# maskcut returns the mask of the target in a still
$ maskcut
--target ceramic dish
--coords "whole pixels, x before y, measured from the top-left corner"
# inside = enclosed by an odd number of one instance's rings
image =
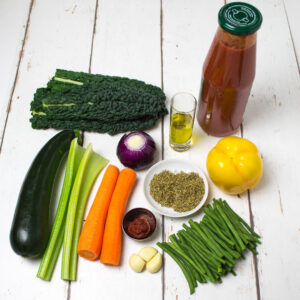
[[[146,198],[152,207],[159,213],[166,216],[173,217],[184,217],[192,214],[199,210],[204,204],[207,198],[208,194],[208,183],[206,178],[204,174],[201,169],[194,164],[189,161],[178,159],[171,159],[169,160],[164,160],[159,162],[150,168],[147,173],[144,182],[144,191]],[[189,211],[183,212],[177,212],[172,208],[164,207],[154,200],[150,194],[150,183],[154,175],[163,171],[163,170],[167,170],[177,174],[181,171],[186,172],[194,172],[198,173],[201,178],[202,178],[204,182],[205,190],[203,197],[198,205],[193,209]]]
[[[124,232],[131,238],[135,240],[144,240],[149,238],[154,232],[156,228],[156,219],[153,213],[147,209],[143,208],[136,208],[129,210],[125,215],[123,219],[122,226]],[[128,230],[129,227],[131,222],[139,218],[145,218],[148,224],[149,228],[149,232],[144,237],[140,237],[140,238],[130,233],[130,230]]]

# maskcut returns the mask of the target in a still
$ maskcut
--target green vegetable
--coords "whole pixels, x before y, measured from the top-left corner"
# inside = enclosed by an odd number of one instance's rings
[[[257,243],[260,243],[259,236],[245,221],[232,210],[226,201],[213,199],[213,206],[207,205],[204,209],[205,215],[200,223],[189,220],[190,227],[183,223],[184,230],[178,230],[177,235],[173,234],[169,237],[170,242],[157,243],[158,246],[172,257],[182,270],[188,282],[191,294],[194,292],[197,282],[203,283],[207,281],[222,283],[221,277],[225,275],[229,272],[236,275],[233,269],[237,259],[244,256],[243,252],[247,248],[255,254],[257,254],[256,247]]]
[[[88,131],[95,131],[101,133],[105,133],[107,132],[112,135],[116,134],[120,132],[135,131],[142,131],[148,129],[152,127],[156,124],[156,119],[149,118],[137,119],[139,120],[125,121],[120,122],[111,124],[102,122],[85,120],[85,119],[76,120],[72,120],[46,119],[40,115],[35,115],[31,119],[32,127],[37,129],[58,128],[71,128],[69,129],[78,128],[81,130]]]
[[[46,247],[50,235],[49,214],[49,205],[55,177],[62,159],[69,149],[70,144],[75,135],[74,131],[66,130],[59,133],[47,142],[37,155],[32,163],[24,180],[19,196],[10,233],[10,242],[13,249],[17,254],[27,257],[36,257],[42,255]]]
[[[80,147],[77,142],[78,138],[74,138],[71,144],[66,167],[63,185],[59,202],[54,221],[50,237],[45,251],[38,271],[37,276],[38,277],[45,280],[50,280],[57,260],[58,255],[60,251],[63,240],[65,227],[65,223],[70,194],[75,177],[81,160],[84,152],[84,148]]]
[[[195,290],[195,286],[192,278],[190,273],[187,271],[187,267],[186,266],[178,256],[178,254],[172,249],[168,243],[162,243],[158,242],[157,245],[158,246],[164,251],[171,256],[181,269],[183,271],[184,275],[187,280],[190,290],[190,294],[193,294]]]
[[[228,218],[219,205],[216,205],[216,208],[219,212],[221,216],[224,220],[228,226],[228,227],[234,236],[239,246],[242,251],[246,249],[246,248],[241,239],[239,235],[236,231]]]
[[[57,69],[54,77],[48,83],[46,88],[37,89],[31,104],[32,119],[30,119],[33,128],[78,128],[82,130],[101,132],[108,132],[111,134],[127,131],[142,130],[152,127],[161,116],[167,114],[165,103],[165,96],[161,89],[137,80],[113,76],[109,76],[89,74],[81,72],[75,72]]]
[[[132,106],[128,105],[128,102],[123,102],[119,101],[115,102],[109,101],[103,101],[99,103],[90,101],[87,103],[77,103],[70,97],[68,97],[67,102],[63,104],[57,102],[49,103],[47,98],[42,99],[41,107],[38,111],[32,110],[33,115],[43,113],[44,118],[66,120],[72,121],[80,119],[105,122],[109,124],[112,124],[122,120],[133,120],[143,118],[156,118],[160,115],[160,111],[164,109],[164,104],[158,103],[153,103],[152,106],[146,103],[136,103]],[[54,101],[52,92],[50,100]],[[61,100],[60,94],[56,96]]]
[[[76,280],[77,258],[77,247],[82,223],[82,219],[87,198],[91,187],[96,177],[103,168],[107,165],[108,161],[104,158],[93,151],[91,144],[90,144],[84,153],[77,172],[70,197],[65,230],[63,248],[61,278],[67,280]]]

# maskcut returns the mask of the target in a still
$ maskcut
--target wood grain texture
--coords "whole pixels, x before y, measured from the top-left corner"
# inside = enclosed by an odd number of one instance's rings
[[[0,80],[1,84],[0,95],[0,146],[7,118],[10,108],[11,95],[14,89],[19,64],[22,54],[22,48],[25,42],[24,37],[29,14],[30,14],[31,0],[23,1],[11,0],[13,1],[0,1],[0,39],[1,43],[0,52]]]
[[[244,117],[243,136],[254,142],[262,153],[265,168],[263,179],[255,189],[238,197],[225,195],[209,181],[210,187],[209,199],[222,196],[244,218],[250,222],[250,203],[252,210],[254,227],[262,236],[262,245],[258,246],[257,275],[252,254],[248,253],[236,266],[237,277],[228,274],[221,285],[209,283],[198,287],[195,294],[190,296],[185,278],[172,259],[165,255],[164,270],[156,274],[143,273],[138,275],[129,269],[127,261],[130,255],[146,245],[151,245],[177,231],[188,218],[179,219],[165,218],[165,231],[162,233],[162,217],[156,214],[158,229],[152,239],[142,243],[123,237],[124,248],[120,268],[101,265],[98,261],[92,262],[79,259],[77,282],[70,283],[60,280],[60,257],[51,282],[44,282],[35,277],[40,261],[25,259],[14,254],[10,247],[8,236],[19,190],[28,168],[39,149],[55,134],[55,130],[40,131],[31,129],[29,121],[29,105],[36,87],[44,86],[57,67],[74,70],[136,78],[160,86],[163,81],[168,101],[178,91],[188,91],[198,98],[203,63],[217,27],[217,14],[224,1],[170,0],[124,0],[52,1],[34,0],[21,60],[0,155],[2,214],[0,221],[0,259],[1,271],[0,299],[110,299],[189,299],[298,300],[300,296],[299,282],[300,278],[300,220],[298,216],[300,209],[298,182],[299,154],[300,77],[296,59],[300,54],[299,17],[300,2],[295,0],[258,0],[248,1],[260,9],[264,18],[262,27],[258,34],[257,74]],[[0,140],[7,115],[6,109],[14,82],[30,1],[13,1],[0,2],[0,36],[7,42],[1,46],[1,64],[0,77],[3,87],[0,91]],[[205,134],[195,121],[192,149],[183,153],[177,153],[168,147],[169,135],[169,117],[165,116],[163,137],[161,124],[148,131],[157,143],[159,157],[188,159],[206,171],[206,155],[219,139]],[[85,133],[85,147],[91,142],[95,151],[110,159],[112,163],[122,168],[115,152],[121,134],[112,137],[106,134]],[[139,171],[135,188],[129,200],[127,210],[138,206],[150,208],[143,194],[143,182],[146,171]],[[86,215],[103,175],[103,171],[95,182],[87,204]],[[58,187],[52,199],[57,199],[62,180],[61,175],[57,180]],[[191,217],[199,221],[202,217],[202,213],[197,213]]]
[[[164,82],[165,90],[169,99],[177,92],[182,91],[190,92],[198,98],[200,87],[203,63],[217,28],[217,14],[224,2],[220,1],[203,2],[195,1],[184,2],[180,1],[164,1],[163,11],[164,15],[164,25],[163,32],[164,42],[163,47],[164,59]],[[166,254],[165,273],[165,299],[197,299],[201,297],[205,299],[256,299],[256,292],[254,268],[251,254],[248,253],[245,261],[240,261],[236,267],[237,278],[231,275],[225,277],[221,285],[208,283],[199,286],[194,295],[190,296],[186,280],[177,265]],[[164,135],[165,141],[165,158],[180,158],[190,160],[200,167],[206,174],[206,157],[210,149],[216,144],[219,139],[206,135],[195,120],[191,149],[183,153],[177,153],[168,146],[169,136],[169,118],[166,118]],[[209,201],[214,197],[221,197],[227,200],[232,207],[247,220],[249,220],[249,213],[247,195],[242,195],[241,198],[225,195],[209,181],[210,187]],[[165,218],[166,237],[180,229],[183,222],[187,222],[188,218],[177,219]],[[197,213],[191,216],[194,220],[200,220],[204,214]],[[240,135],[240,131],[235,134]]]
[[[299,8],[299,1],[295,0],[284,0],[284,5],[287,16],[289,28],[292,39],[293,45],[297,59],[298,69],[300,73],[300,63],[299,65],[300,59],[300,29]]]
[[[95,0],[82,2],[70,0],[62,2],[37,0],[33,5],[22,59],[20,65],[19,74],[12,100],[11,108],[3,141],[2,151],[0,157],[0,169],[2,173],[2,182],[0,186],[0,191],[2,200],[2,216],[0,220],[1,256],[0,263],[2,267],[0,293],[0,299],[68,299],[68,283],[60,279],[60,259],[51,282],[44,282],[36,277],[39,264],[39,260],[31,260],[17,256],[12,250],[9,244],[9,232],[18,195],[24,177],[33,159],[39,150],[57,131],[51,130],[33,130],[29,124],[30,110],[30,102],[36,89],[45,85],[57,67],[87,71],[89,66],[90,48],[92,36]],[[54,195],[59,196],[59,190]],[[12,0],[11,5],[16,8]]]
[[[129,77],[138,79],[154,85],[160,86],[161,80],[160,33],[160,1],[134,0],[119,1],[115,0],[107,0],[99,2],[95,31],[93,53],[91,61],[91,72],[96,73]],[[157,241],[161,240],[161,217],[156,213],[158,227],[153,238],[144,242],[137,242],[128,238],[127,236],[123,236],[123,247],[120,266],[116,267],[102,264],[97,260],[92,262],[79,258],[78,281],[71,284],[71,300],[87,298],[92,299],[109,299],[113,300],[122,299],[161,299],[162,293],[162,272],[151,274],[145,270],[142,274],[133,273],[128,264],[129,255],[138,252],[144,245],[154,246]],[[122,134],[111,136],[104,134],[85,133],[85,143],[92,143],[95,151],[110,159],[112,164],[117,165],[120,169],[124,168],[116,156],[116,149]],[[137,207],[151,208],[145,198],[143,190],[143,180],[147,171],[138,171],[136,184],[128,203],[126,210]],[[158,158],[161,158],[161,127],[158,121],[156,128],[146,131],[152,136],[156,143],[158,151]],[[102,173],[95,183],[87,204],[86,213],[88,212],[103,175]]]
[[[296,59],[284,7],[283,1],[256,1],[248,1],[261,10],[264,19],[262,27],[258,34],[257,71],[255,82],[244,119],[244,136],[254,142],[258,147],[263,155],[264,167],[264,173],[261,183],[251,191],[251,203],[255,227],[262,236],[262,244],[259,248],[258,265],[261,299],[267,300],[274,299],[288,299],[295,300],[300,298],[300,290],[299,286],[300,274],[299,266],[300,262],[300,224],[299,213],[300,209],[298,181],[299,182],[298,168],[300,161],[298,153],[300,128],[299,123],[300,104],[299,100],[300,82]]]

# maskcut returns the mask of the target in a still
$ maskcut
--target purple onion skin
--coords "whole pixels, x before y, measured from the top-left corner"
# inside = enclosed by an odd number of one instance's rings
[[[122,164],[127,167],[136,170],[140,170],[144,169],[148,167],[152,164],[155,159],[156,147],[155,143],[152,137],[148,134],[144,132],[140,131],[133,131],[133,132],[123,135],[118,144],[117,149],[117,155]],[[139,135],[143,137],[146,141],[144,145],[139,149],[134,150],[127,147],[126,140],[134,135]]]

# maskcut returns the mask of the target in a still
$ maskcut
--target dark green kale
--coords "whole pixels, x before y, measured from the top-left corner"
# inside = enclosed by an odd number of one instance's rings
[[[31,108],[32,118],[30,119],[33,128],[55,128],[59,129],[68,128],[100,132],[107,132],[111,134],[128,131],[137,130],[144,130],[154,126],[158,120],[168,112],[165,106],[165,95],[160,88],[143,82],[138,80],[128,78],[62,70],[57,69],[54,77],[48,82],[47,88],[38,88],[34,96],[34,100],[31,103]]]

